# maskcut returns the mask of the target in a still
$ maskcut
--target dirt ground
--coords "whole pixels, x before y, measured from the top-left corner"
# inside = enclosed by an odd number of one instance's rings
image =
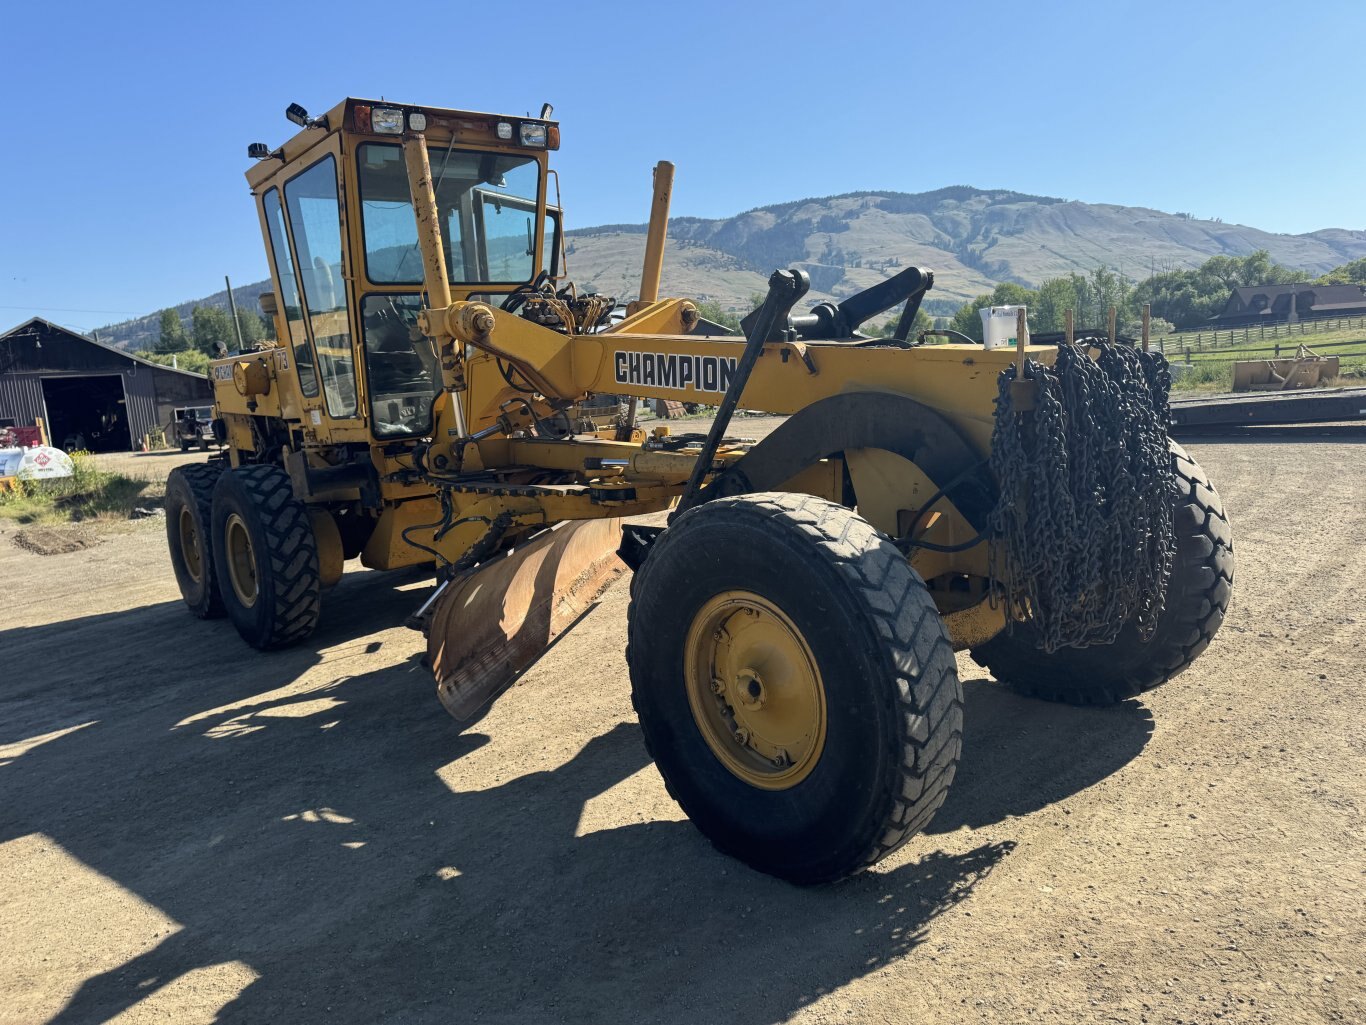
[[[171,469],[178,465],[202,461],[207,457],[205,453],[197,451],[182,453],[176,448],[151,452],[104,453],[94,456],[95,460],[102,469],[119,473],[132,478],[164,481]]]
[[[43,558],[12,543],[13,527],[0,530],[0,1022],[661,1022],[960,1022],[1271,1023],[1366,1021],[1365,829],[1366,447],[1344,440],[1193,443],[1226,498],[1239,560],[1232,614],[1212,649],[1172,686],[1110,710],[1081,710],[1025,700],[1002,690],[963,655],[967,730],[958,781],[931,829],[873,872],[838,886],[803,891],[757,874],[714,852],[669,799],[642,746],[629,702],[624,646],[627,587],[622,583],[475,726],[461,733],[441,709],[403,618],[427,591],[421,578],[354,571],[326,596],[324,624],[309,646],[265,656],[246,649],[226,623],[190,619],[176,596],[159,518],[131,523],[92,548]]]

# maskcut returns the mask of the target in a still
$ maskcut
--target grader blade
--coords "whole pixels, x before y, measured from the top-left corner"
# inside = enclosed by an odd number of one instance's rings
[[[623,528],[619,519],[574,521],[548,531],[466,577],[456,579],[436,601],[428,628],[428,652],[442,704],[456,720],[468,721],[537,660],[558,636],[572,626],[626,569],[617,554]]]

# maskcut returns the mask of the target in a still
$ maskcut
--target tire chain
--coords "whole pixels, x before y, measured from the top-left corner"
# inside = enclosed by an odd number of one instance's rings
[[[996,595],[1004,598],[1010,621],[1032,621],[1042,651],[1113,643],[1124,623],[1132,621],[1145,639],[1150,638],[1161,614],[1175,550],[1172,509],[1176,486],[1168,445],[1170,371],[1164,356],[1112,344],[1061,345],[1053,366],[1027,360],[1025,377],[1036,382],[1036,409],[1028,415],[1013,409],[1011,385],[1018,373],[1014,364],[1000,374],[990,464],[1001,490],[990,520]]]

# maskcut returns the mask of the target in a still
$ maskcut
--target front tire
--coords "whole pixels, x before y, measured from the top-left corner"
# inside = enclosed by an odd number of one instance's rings
[[[222,474],[213,492],[214,556],[219,592],[229,617],[246,643],[263,650],[285,647],[309,637],[317,625],[321,601],[321,583],[316,543],[306,506],[294,498],[290,479],[278,466],[258,465],[237,468]]]
[[[1179,489],[1174,503],[1173,524],[1177,545],[1163,611],[1151,637],[1145,641],[1134,626],[1126,625],[1112,644],[1059,650],[1050,655],[1038,649],[1035,630],[1027,623],[1019,624],[971,652],[972,657],[1001,682],[1027,696],[1080,705],[1110,705],[1159,687],[1185,670],[1207,647],[1221,626],[1230,601],[1235,565],[1231,529],[1220,497],[1203,469],[1174,441],[1170,443],[1173,469]]]
[[[719,499],[685,513],[661,536],[633,580],[627,633],[632,695],[646,741],[671,795],[717,848],[760,870],[802,885],[834,881],[878,862],[926,826],[947,795],[961,749],[962,699],[952,647],[925,585],[890,541],[849,509],[809,495],[772,493]]]
[[[172,567],[184,601],[194,615],[202,619],[221,617],[225,610],[218,588],[212,549],[212,495],[221,470],[216,466],[206,463],[185,465],[172,470],[167,480],[165,504],[167,537]]]

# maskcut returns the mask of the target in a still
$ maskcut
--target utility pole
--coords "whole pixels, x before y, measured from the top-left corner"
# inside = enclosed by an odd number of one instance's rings
[[[227,289],[227,294],[234,330],[237,340],[239,353],[243,350],[243,341],[240,322],[238,318],[236,305],[229,276],[225,275],[225,282]]]

